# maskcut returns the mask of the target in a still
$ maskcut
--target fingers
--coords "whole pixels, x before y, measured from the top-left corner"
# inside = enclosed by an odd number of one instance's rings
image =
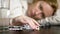
[[[39,29],[36,27],[39,27],[39,24],[33,19],[25,16],[21,18],[16,19],[18,18],[14,19],[17,21],[16,24],[18,21],[19,26],[21,24],[27,24],[28,23],[31,28],[37,30]]]
[[[40,26],[40,24],[35,20],[31,18],[30,18],[33,22],[35,25]]]
[[[39,26],[41,25],[37,24],[39,23],[34,20],[32,20],[34,25],[35,25],[35,27],[33,26],[35,30],[39,30]]]
[[[36,21],[33,19],[29,17],[26,17],[25,21],[26,19],[26,21],[32,29],[34,29],[38,30],[39,25],[40,26],[37,21]]]
[[[40,26],[40,24],[36,21],[33,19],[31,20],[33,21],[35,25]]]
[[[27,20],[27,22],[32,29],[38,30],[38,28],[39,26],[35,24],[33,20],[32,19],[28,19],[30,20]]]
[[[37,25],[35,25],[32,21],[28,21],[30,22],[28,23],[31,28],[33,29],[37,29]]]

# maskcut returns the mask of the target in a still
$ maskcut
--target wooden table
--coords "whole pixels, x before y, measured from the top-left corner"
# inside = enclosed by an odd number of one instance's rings
[[[42,28],[41,27],[40,31],[6,31],[0,32],[0,34],[60,34],[60,27],[52,27],[50,28],[46,28],[48,29],[44,28],[46,29]]]

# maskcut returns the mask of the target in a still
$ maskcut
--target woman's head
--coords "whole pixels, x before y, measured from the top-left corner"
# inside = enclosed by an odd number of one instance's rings
[[[31,5],[28,10],[30,10],[28,12],[28,16],[29,16],[35,19],[40,19],[46,17],[52,16],[56,8],[53,4],[49,3],[46,1],[39,1],[37,2],[33,4],[32,3],[32,7]]]

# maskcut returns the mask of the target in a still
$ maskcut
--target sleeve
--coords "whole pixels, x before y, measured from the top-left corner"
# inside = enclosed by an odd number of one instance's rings
[[[38,22],[42,25],[48,25],[46,24],[55,25],[60,25],[60,9],[58,9],[55,14],[55,15],[50,17],[46,17],[45,19],[38,20]]]
[[[20,2],[18,1],[20,0],[10,0],[10,16],[8,17],[13,18],[17,16],[22,15],[22,7]]]
[[[25,15],[25,14],[27,10],[27,1],[25,0],[10,0],[10,18],[14,18],[18,16]]]
[[[25,0],[10,0],[10,15],[9,16],[10,20],[10,24],[12,24],[12,19],[19,16],[25,15],[25,14],[27,10],[27,1]]]

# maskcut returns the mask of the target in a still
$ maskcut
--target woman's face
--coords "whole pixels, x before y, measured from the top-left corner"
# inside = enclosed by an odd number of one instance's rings
[[[53,12],[53,8],[47,3],[43,1],[40,1],[38,2],[34,4],[33,3],[33,8],[31,10],[31,15],[33,15],[33,18],[38,19],[42,19],[40,18],[52,16]]]

